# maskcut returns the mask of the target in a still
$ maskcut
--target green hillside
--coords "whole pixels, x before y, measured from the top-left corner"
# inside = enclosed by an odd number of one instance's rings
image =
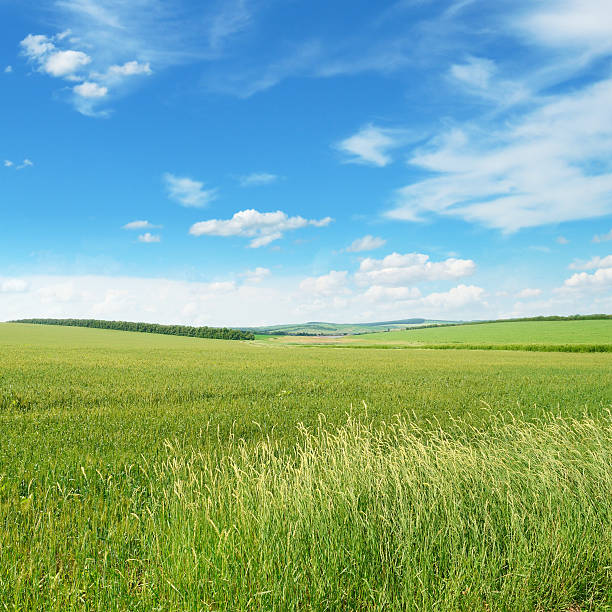
[[[611,610],[612,510],[611,355],[496,351],[359,350],[283,344],[275,340],[243,342],[88,328],[0,323],[0,601],[7,610],[185,610],[513,610]],[[432,332],[457,333],[458,328],[415,331],[425,337]],[[589,325],[573,340],[601,333]],[[514,329],[523,340],[525,327],[507,323],[506,334]],[[570,327],[554,327],[557,339],[568,337]]]
[[[322,339],[318,342],[347,346],[444,346],[450,348],[476,348],[481,347],[496,348],[514,348],[523,347],[559,349],[563,346],[585,349],[589,346],[608,347],[612,351],[612,319],[599,320],[529,321],[498,322],[406,329],[386,332],[370,333],[329,340]],[[298,342],[296,338],[276,338],[274,342]],[[301,343],[318,341],[314,339],[300,339]]]

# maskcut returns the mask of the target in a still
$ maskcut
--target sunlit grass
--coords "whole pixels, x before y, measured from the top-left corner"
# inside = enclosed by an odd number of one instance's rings
[[[543,610],[611,610],[612,492],[611,355],[493,351],[361,350],[273,346],[98,330],[0,325],[0,608],[28,610]]]

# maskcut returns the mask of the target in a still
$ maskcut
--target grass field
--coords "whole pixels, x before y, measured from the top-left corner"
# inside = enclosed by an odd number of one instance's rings
[[[426,350],[335,350],[261,342],[234,342],[78,328],[0,324],[0,608],[27,610],[525,610],[612,610],[612,354]],[[569,327],[541,328],[541,342],[598,342],[611,328],[561,323]],[[404,333],[457,333],[458,327]],[[510,322],[504,332],[526,341]]]
[[[612,320],[577,320],[575,321],[534,321],[502,322],[435,327],[364,334],[339,338],[279,337],[268,340],[275,343],[323,344],[352,345],[432,346],[441,345],[449,348],[453,346],[468,348],[498,347],[503,348],[523,348],[529,345],[536,348],[553,350],[563,345],[571,347],[604,346],[612,350]]]

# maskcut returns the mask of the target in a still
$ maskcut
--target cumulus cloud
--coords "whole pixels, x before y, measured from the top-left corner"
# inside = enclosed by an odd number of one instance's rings
[[[242,176],[239,180],[242,187],[258,186],[270,184],[277,181],[279,179],[278,175],[269,173],[260,172],[258,173],[253,173],[246,175]]]
[[[85,52],[70,50],[64,51],[57,51],[48,56],[42,65],[43,70],[54,77],[66,77],[73,74],[83,67],[91,63],[91,59]]]
[[[29,284],[26,280],[22,279],[15,278],[1,279],[0,277],[0,293],[19,293],[24,292],[28,290]]]
[[[122,229],[128,230],[132,230],[151,229],[161,228],[163,226],[151,224],[148,220],[137,220],[128,223],[123,226],[122,225]]]
[[[105,97],[108,93],[108,88],[100,85],[94,82],[86,81],[74,87],[73,89],[76,94],[84,98],[96,99]]]
[[[381,259],[367,258],[361,261],[359,270],[355,275],[356,281],[360,284],[395,286],[421,281],[447,280],[461,278],[473,274],[476,268],[475,262],[471,260],[451,258],[438,262],[431,262],[428,255],[419,253],[413,253],[402,255],[398,253],[393,253]]]
[[[612,254],[604,257],[596,256],[587,261],[576,261],[570,264],[568,268],[575,270],[587,270],[599,268],[608,268],[612,267]]]
[[[13,69],[11,65],[7,65],[4,70],[5,75],[6,74],[9,74],[13,72]]]
[[[538,288],[525,288],[517,293],[516,296],[518,299],[533,298],[542,295],[542,290]]]
[[[405,143],[405,133],[401,130],[378,127],[370,124],[362,128],[355,134],[337,143],[336,148],[347,156],[345,161],[349,163],[357,163],[384,167],[393,161],[389,152]]]
[[[217,189],[204,189],[204,183],[190,178],[177,176],[171,173],[165,173],[163,176],[169,197],[186,207],[204,207],[217,197]]]
[[[68,41],[76,42],[79,40],[69,36],[71,32],[67,31],[51,36],[30,34],[20,42],[21,51],[39,71],[53,77],[60,78],[79,83],[72,88],[73,94],[71,100],[77,110],[83,114],[90,116],[108,116],[109,112],[96,110],[99,103],[109,95],[111,88],[116,89],[127,79],[139,75],[151,75],[152,71],[149,62],[129,61],[122,64],[112,64],[102,71],[98,70],[91,71],[87,76],[85,68],[91,66],[99,67],[101,63],[84,51],[68,48],[64,48]]]
[[[359,239],[355,239],[349,247],[345,248],[347,252],[360,252],[374,250],[380,248],[386,244],[386,240],[379,237],[375,237],[371,235],[367,235]]]
[[[593,242],[595,243],[599,243],[603,242],[612,241],[612,229],[607,233],[593,236]]]
[[[563,236],[558,236],[556,240],[557,243],[561,245],[565,245],[569,244],[570,241],[566,238]]]
[[[161,241],[161,237],[158,235],[154,235],[148,232],[138,236],[138,241],[144,243],[157,243]]]
[[[330,216],[320,220],[309,220],[300,216],[290,217],[285,213],[281,211],[262,213],[253,209],[236,212],[231,219],[223,220],[213,219],[196,223],[190,228],[190,234],[196,236],[206,235],[227,237],[232,236],[240,236],[252,238],[249,247],[254,248],[265,246],[276,240],[280,239],[286,231],[291,231],[308,226],[323,227],[332,222]]]
[[[588,289],[597,289],[606,288],[612,285],[612,267],[611,267],[597,269],[594,273],[590,274],[586,272],[576,273],[564,282],[563,288],[568,289],[579,289],[583,288]]]
[[[4,160],[4,167],[11,167],[15,164],[10,160]]]
[[[300,290],[310,295],[333,296],[350,293],[350,291],[347,286],[348,280],[348,271],[336,271],[332,270],[327,274],[317,277],[310,277],[303,280],[299,286]]]
[[[463,307],[469,304],[480,302],[482,301],[486,293],[483,288],[473,285],[468,286],[461,284],[445,292],[432,293],[422,298],[421,303],[426,306],[430,306],[439,310],[451,310]]]

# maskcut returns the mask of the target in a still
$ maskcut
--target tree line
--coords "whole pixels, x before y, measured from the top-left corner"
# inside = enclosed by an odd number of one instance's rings
[[[56,325],[116,330],[193,337],[232,340],[254,340],[255,336],[252,332],[228,328],[218,328],[205,326],[199,327],[179,325],[166,325],[151,323],[119,321],[111,321],[91,319],[20,319],[11,323],[24,323],[48,325]]]

